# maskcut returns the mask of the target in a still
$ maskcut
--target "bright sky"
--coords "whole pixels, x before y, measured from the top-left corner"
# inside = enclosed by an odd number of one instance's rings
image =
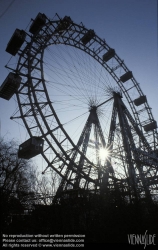
[[[158,102],[158,78],[157,37],[157,0],[79,0],[81,1],[73,0],[0,0],[0,32],[1,36],[0,41],[0,84],[2,83],[8,74],[8,70],[4,67],[10,59],[10,55],[5,51],[7,44],[16,28],[25,29],[30,22],[32,17],[34,19],[39,12],[43,13],[48,17],[52,19],[57,12],[60,17],[69,16],[76,23],[82,22],[88,29],[94,29],[95,32],[100,38],[105,39],[109,46],[115,49],[120,58],[123,59],[127,67],[132,71],[135,78],[140,84],[142,90],[147,97],[149,105],[152,109],[153,116],[158,122],[158,114],[157,110]],[[15,109],[15,96],[9,101],[0,98],[0,104],[1,136],[5,136],[8,138],[14,138],[21,143],[25,140],[26,132],[24,133],[21,127],[14,121],[10,120],[10,119]]]

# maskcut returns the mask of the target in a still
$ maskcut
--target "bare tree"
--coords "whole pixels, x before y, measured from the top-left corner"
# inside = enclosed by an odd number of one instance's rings
[[[17,143],[13,140],[7,142],[3,139],[1,139],[0,144],[0,185],[1,197],[2,203],[8,204],[11,198],[17,199],[21,204],[27,205],[27,207],[31,206],[34,204],[39,204],[50,205],[58,187],[60,179],[59,175],[55,172],[53,170],[49,171],[49,175],[42,175],[38,170],[38,166],[35,166],[31,160],[19,159],[17,155],[18,147]]]
[[[16,142],[12,140],[12,141],[5,142],[4,139],[1,139],[0,144],[0,189],[1,201],[2,207],[5,203],[5,205],[9,203],[12,198],[16,199],[22,204],[26,202],[28,195],[29,194],[33,193],[34,180],[33,175],[33,163],[30,161],[23,159],[19,159],[17,156],[17,149],[18,147]]]
[[[34,192],[36,193],[37,201],[38,199],[38,204],[41,204],[48,205],[52,204],[52,200],[56,193],[61,178],[57,173],[52,170],[49,173],[49,175],[43,175],[36,170],[36,173],[34,174],[35,178]]]

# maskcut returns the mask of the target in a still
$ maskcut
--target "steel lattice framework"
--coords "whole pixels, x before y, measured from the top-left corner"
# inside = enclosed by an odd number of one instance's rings
[[[69,17],[61,18],[56,14],[53,20],[46,17],[45,22],[38,31],[33,34],[28,32],[24,43],[18,54],[18,62],[16,68],[11,70],[22,77],[22,82],[16,94],[19,109],[17,114],[13,115],[10,119],[17,119],[21,118],[27,130],[30,137],[37,135],[44,140],[44,149],[42,155],[47,164],[46,170],[50,167],[56,171],[62,178],[57,194],[66,189],[80,189],[93,190],[97,193],[107,189],[113,189],[117,188],[124,191],[125,195],[132,197],[138,197],[142,196],[150,197],[150,195],[155,193],[158,187],[158,139],[157,128],[145,129],[146,126],[152,125],[155,121],[148,103],[147,99],[140,105],[136,105],[135,100],[144,96],[140,86],[125,64],[116,53],[115,50],[110,48],[106,41],[98,37],[94,31],[88,29],[82,24],[76,24]],[[77,72],[75,79],[73,75],[76,69],[76,65],[80,65],[84,64],[88,67],[90,60],[96,63],[100,73],[105,72],[106,80],[96,74],[95,79],[96,84],[94,88],[91,80],[91,87],[87,81],[83,91],[87,93],[98,87],[97,93],[98,97],[94,99],[94,95],[90,97],[88,114],[77,141],[70,136],[59,116],[55,100],[50,98],[50,84],[57,71],[58,80],[64,71],[70,84],[63,80],[59,82],[58,86],[52,84],[54,93],[61,84],[60,92],[66,93],[64,85],[67,86],[67,93],[71,93],[76,87],[76,92],[83,88],[83,79],[79,79],[85,74]],[[74,51],[80,51],[81,55],[79,64],[79,56],[68,53],[70,57],[70,63],[74,60],[77,64],[71,64],[70,70],[66,72],[68,56],[64,58],[61,52],[61,64],[54,63],[53,72],[50,83],[46,78],[45,70],[51,70],[45,59],[45,53],[49,53],[49,47],[54,49],[52,58],[56,56],[55,51],[63,47],[72,49]],[[104,107],[111,104],[110,118],[104,125],[108,131],[106,136],[102,124],[101,119]],[[100,148],[108,148],[109,154],[102,163],[99,154]],[[77,107],[79,98],[72,94]],[[114,87],[107,83],[109,77]],[[82,55],[86,55],[88,59],[84,61]],[[95,160],[90,157],[91,154],[95,154]],[[69,110],[72,102],[72,96],[71,98]],[[71,85],[72,78],[74,85]],[[96,68],[92,68],[92,76],[94,69]],[[61,68],[61,74],[58,68]],[[57,56],[56,61],[60,58]]]

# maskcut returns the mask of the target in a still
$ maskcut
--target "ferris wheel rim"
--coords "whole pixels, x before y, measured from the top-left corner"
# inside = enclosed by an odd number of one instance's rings
[[[142,127],[141,122],[140,124],[139,118],[131,97],[128,93],[128,91],[120,80],[112,69],[110,69],[108,65],[104,62],[102,58],[98,56],[98,59],[96,56],[94,52],[94,51],[91,50],[91,54],[89,53],[87,53],[90,52],[89,44],[88,46],[82,44],[81,41],[79,41],[75,40],[76,44],[74,45],[75,44],[65,43],[69,41],[63,42],[59,41],[61,42],[58,44],[70,45],[82,50],[90,55],[102,65],[114,79],[120,88],[127,100],[131,108],[133,115],[135,118],[139,123],[140,127]],[[99,49],[101,50],[106,49],[107,51],[112,48],[107,44],[105,40],[100,38],[100,37],[95,34],[95,37],[91,39],[94,41],[92,42],[96,41],[103,47],[101,48]],[[129,71],[128,67],[127,67],[122,59],[115,53],[116,54],[112,57],[118,62],[118,67],[121,67],[123,70],[124,68],[125,73],[129,72]],[[144,95],[139,85],[139,84],[134,77],[133,75],[131,79],[134,84],[134,86],[138,91],[141,94],[139,95]],[[41,50],[43,50],[48,46],[52,45],[53,44],[57,44],[56,42],[52,43],[49,43],[52,37],[50,37],[47,43],[42,45]],[[73,26],[79,27],[83,29],[84,32],[87,32],[88,30],[85,26],[77,24],[73,22]],[[148,102],[146,102],[147,111],[151,111],[148,113],[151,119],[153,119],[153,116],[150,108],[148,104]],[[55,22],[56,21],[52,21],[52,23],[50,22],[49,24],[50,28]],[[35,42],[34,41],[34,37],[33,35],[31,43]],[[16,71],[19,73],[18,65]],[[85,48],[89,49],[88,50],[88,52],[84,49]],[[58,24],[61,19],[60,19],[57,22]],[[20,56],[21,58],[22,54],[22,52]],[[71,36],[69,39],[71,40]],[[54,34],[51,35],[54,36]],[[66,39],[68,38],[66,37],[65,37]],[[82,47],[79,46],[83,45],[82,46]],[[93,52],[93,56],[92,54]]]
[[[92,45],[84,45],[76,39],[74,45],[70,44],[70,41],[74,43],[74,39],[72,40],[70,36],[68,41],[68,39],[62,43],[61,41],[60,44],[63,44],[73,46],[77,48],[82,50],[87,53],[100,63],[108,72],[114,79],[118,85],[119,85],[131,108],[133,115],[138,123],[140,127],[142,130],[142,126],[139,120],[139,117],[136,110],[132,99],[127,90],[126,88],[125,90],[125,85],[121,84],[120,80],[113,70],[112,72],[108,65],[104,62],[102,58],[98,56],[97,52],[99,52],[99,49],[98,51],[94,53],[94,51],[89,47]],[[95,34],[94,38],[92,38],[92,42],[97,42],[100,46],[100,50],[104,48],[107,52],[110,48],[111,49],[103,39],[101,39]],[[31,132],[28,126],[23,113],[22,106],[20,102],[20,97],[19,99],[20,92],[24,86],[22,86],[22,87],[17,94],[18,102],[21,111],[22,118],[28,131],[30,136],[31,136]],[[123,61],[119,58],[117,54],[115,54],[114,57],[118,64],[124,71],[125,73],[129,71]],[[75,145],[65,130],[60,122],[57,115],[57,117],[56,118],[61,129],[68,139],[73,146],[74,147],[76,146]],[[53,37],[49,37],[48,41],[45,43],[41,49],[42,52],[40,57],[43,58],[44,49],[48,46],[51,45],[50,41]],[[143,95],[143,93],[134,77],[132,77],[132,81],[134,85],[134,86],[141,95]],[[76,24],[74,22],[72,23],[73,27],[82,29],[83,34],[84,34],[89,30],[84,27],[84,26]],[[20,56],[16,71],[19,73],[20,64],[20,60],[23,59],[24,54],[23,50]],[[149,107],[148,103],[146,103],[148,115],[149,115],[149,119],[152,120],[153,118],[151,111]],[[47,99],[51,109],[52,111],[52,105],[50,101],[49,96],[47,92],[47,89],[45,87],[45,92],[47,96]],[[37,35],[31,38],[30,49],[31,52],[31,47],[37,38]],[[43,27],[43,30],[49,28],[47,27],[52,27],[52,23],[50,22],[47,26]],[[30,97],[29,96],[32,109],[33,107],[33,103]],[[69,26],[66,32],[67,32],[68,34],[69,28],[71,32],[71,25]],[[29,71],[29,76],[27,77],[31,78],[31,71]],[[62,34],[63,39],[64,39],[68,38]],[[40,80],[42,80],[43,84],[45,84],[44,79],[44,78]],[[36,101],[37,101],[35,92],[34,91],[35,96],[34,97]],[[38,105],[38,110],[40,114],[40,108]],[[41,64],[42,71],[43,73],[42,63]],[[45,157],[43,152],[43,156],[47,162]],[[59,20],[56,22],[58,23],[61,21]],[[77,35],[80,32],[76,32]],[[39,122],[37,122],[39,125],[40,126]],[[46,139],[48,143],[49,144],[48,140]],[[54,22],[53,20],[53,24],[54,26]],[[54,113],[55,115],[55,111],[53,111]],[[58,154],[57,152],[54,153]],[[56,42],[53,43],[56,44]],[[50,164],[49,161],[48,164]],[[44,137],[44,132],[43,135]]]

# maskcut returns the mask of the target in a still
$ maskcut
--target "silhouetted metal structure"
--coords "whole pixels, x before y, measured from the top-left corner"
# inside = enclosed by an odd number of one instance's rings
[[[19,114],[14,115],[11,119],[22,119],[30,137],[29,140],[20,145],[19,156],[28,159],[41,153],[47,164],[45,171],[50,167],[56,171],[62,178],[62,180],[57,192],[56,201],[60,199],[61,194],[73,190],[89,190],[99,194],[111,191],[118,190],[123,193],[126,198],[131,201],[143,198],[150,200],[153,195],[157,194],[158,186],[158,143],[157,124],[154,119],[146,97],[143,93],[133,74],[119,57],[116,53],[114,49],[110,48],[106,41],[98,37],[92,29],[88,29],[82,24],[77,24],[73,22],[71,18],[67,16],[61,18],[56,14],[52,20],[48,18],[45,14],[39,13],[32,22],[29,31],[31,34],[18,30],[16,30],[7,47],[6,51],[13,55],[19,54],[18,62],[15,69],[8,68],[22,79],[20,86],[11,92],[16,93],[19,110]],[[80,95],[75,94],[78,90],[83,96],[83,102],[84,104],[85,94],[89,95],[89,114],[76,143],[65,128],[65,124],[61,122],[59,117],[55,99],[51,99],[49,86],[50,82],[46,79],[44,70],[45,65],[49,65],[44,57],[44,52],[49,50],[50,46],[57,49],[53,55],[53,59],[59,49],[60,53],[54,61],[52,58],[53,67],[48,69],[54,73],[51,77],[54,95],[63,93],[70,98],[65,100],[70,103],[68,108],[78,106],[81,101]],[[78,72],[76,68],[78,67],[87,66],[87,71]],[[101,112],[106,116],[109,111],[109,117],[101,123]],[[100,149],[107,151],[108,155],[103,154],[103,161],[100,155]],[[32,140],[37,139],[41,146],[36,150],[36,144]],[[71,48],[73,55],[68,51],[67,56],[63,57],[66,49]],[[96,66],[90,67],[90,60],[94,61]],[[81,52],[81,56],[75,54],[74,50]],[[99,74],[94,75],[97,66],[99,70]],[[68,70],[68,55],[70,58],[70,66]],[[88,59],[83,59],[83,54],[87,56]],[[93,78],[93,75],[95,79],[91,81],[88,77]],[[102,111],[105,107],[111,107],[106,110]],[[60,100],[61,104],[65,105],[64,101]],[[64,78],[68,75],[67,82]],[[112,81],[114,86],[110,86]],[[101,72],[104,76],[101,78]],[[65,50],[61,50],[64,46]],[[72,100],[76,102],[72,104]],[[62,80],[60,80],[64,73]]]

